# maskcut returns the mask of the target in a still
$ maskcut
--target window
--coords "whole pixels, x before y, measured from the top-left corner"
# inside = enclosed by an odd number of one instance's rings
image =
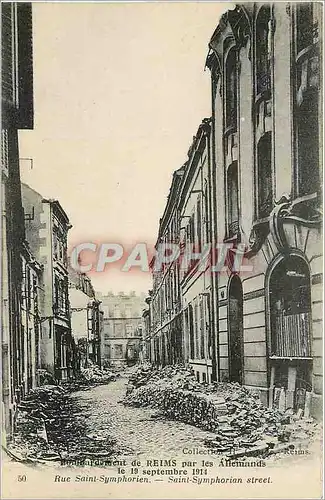
[[[303,3],[297,4],[297,53],[299,53],[306,48],[313,44],[313,7],[312,2],[307,3]]]
[[[317,44],[318,38],[318,32],[317,23],[314,22],[314,12],[315,6],[311,3],[301,3],[296,6],[297,11],[296,58],[296,130],[297,152],[297,184],[296,189],[298,196],[305,196],[319,191],[320,187],[319,154],[319,120],[318,116],[319,112],[319,56]]]
[[[303,196],[317,192],[320,188],[319,163],[319,139],[318,116],[318,95],[314,93],[306,97],[297,112],[297,129],[298,151],[298,195]]]
[[[199,196],[197,203],[196,218],[196,225],[197,247],[197,251],[200,252],[202,247],[202,225],[201,216],[202,218],[201,209],[201,200]]]
[[[273,172],[272,149],[272,99],[271,76],[272,54],[272,39],[273,33],[271,11],[270,7],[265,5],[261,7],[258,13],[256,21],[256,66],[255,77],[256,91],[255,110],[256,142],[257,146],[255,155],[256,167],[256,208],[255,206],[256,217],[259,219],[268,217],[273,207]]]
[[[129,335],[133,335],[133,325],[131,324],[126,324],[126,334]]]
[[[238,194],[238,169],[237,162],[233,162],[228,168],[227,173],[227,185],[228,207],[228,236],[231,237],[236,235],[239,231],[239,217]]]
[[[190,218],[189,225],[189,242],[192,244],[194,244],[195,238],[195,225],[194,218],[194,214],[193,212]]]
[[[17,104],[18,97],[16,94],[16,83],[17,73],[16,69],[17,59],[17,31],[16,27],[17,19],[17,6],[13,3],[5,3],[1,6],[2,16],[2,66],[3,70],[2,75],[2,99],[13,104]]]
[[[195,335],[195,358],[200,359],[200,343],[199,316],[199,306],[198,301],[199,300],[195,299],[194,304],[194,317],[195,323],[194,327]]]
[[[208,197],[208,186],[206,182],[204,192],[204,223],[205,243],[209,243],[209,216]]]
[[[237,129],[237,72],[236,57],[236,53],[235,49],[230,49],[226,61],[226,128],[232,128]]]
[[[57,312],[60,313],[66,313],[68,309],[68,303],[69,305],[68,296],[68,286],[64,279],[61,278],[55,275],[54,289],[55,307]]]
[[[123,324],[120,322],[115,322],[115,329],[114,327],[115,332],[114,332],[116,337],[117,336],[119,337],[123,335]]]
[[[121,358],[123,355],[123,346],[121,344],[117,344],[114,346],[115,354],[115,358]]]
[[[260,94],[266,91],[270,91],[271,87],[271,35],[272,32],[271,27],[271,17],[270,8],[267,6],[262,6],[256,19],[256,74],[257,94]]]
[[[194,359],[195,354],[194,351],[194,321],[193,306],[190,304],[188,308],[188,329],[189,333],[190,349],[190,359]]]
[[[270,213],[272,209],[273,203],[272,171],[272,163],[271,158],[272,151],[271,136],[271,132],[267,132],[260,140],[258,144],[257,149],[258,187],[258,217],[261,218],[267,217]]]
[[[200,357],[201,359],[205,359],[205,340],[206,335],[205,326],[205,319],[204,302],[202,297],[200,297],[200,337],[201,335],[200,344],[200,348],[201,346],[200,353]]]

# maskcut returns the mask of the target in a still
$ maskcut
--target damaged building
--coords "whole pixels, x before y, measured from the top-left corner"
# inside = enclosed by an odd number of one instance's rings
[[[43,288],[40,319],[42,326],[40,356],[42,368],[48,371],[59,381],[64,381],[74,375],[74,369],[75,343],[71,333],[71,323],[69,299],[67,243],[67,235],[71,226],[67,215],[57,200],[47,199],[26,184],[22,184],[22,192],[24,211],[31,215],[26,222],[26,238],[33,254],[39,263],[43,266],[42,283]]]
[[[71,317],[71,326],[72,334],[78,348],[77,353],[78,361],[77,363],[78,369],[87,367],[89,362],[96,364],[101,367],[101,340],[103,321],[103,312],[100,307],[101,302],[97,298],[91,280],[86,274],[78,272],[70,268],[69,271],[69,297]]]
[[[202,272],[194,267],[173,281],[174,287],[167,285],[168,269],[165,276],[153,269],[153,290],[150,303],[151,323],[150,328],[151,360],[161,365],[173,361],[173,352],[181,352],[183,361],[191,363],[199,381],[214,380],[237,382],[260,393],[262,400],[269,405],[278,405],[280,398],[285,407],[321,415],[322,389],[322,221],[321,217],[322,187],[321,131],[320,52],[321,6],[316,3],[279,3],[270,4],[256,3],[239,5],[222,16],[210,41],[206,65],[211,72],[212,118],[204,121],[194,139],[184,166],[174,174],[171,190],[160,225],[157,244],[166,237],[168,241],[192,242],[199,251],[207,238],[214,249],[218,243],[242,251],[247,270],[234,271],[231,254],[224,272]],[[176,316],[173,306],[181,302],[182,328],[177,339],[166,332]],[[177,234],[167,233],[166,213],[173,214]],[[176,188],[175,175],[181,179]]]
[[[115,294],[111,292],[105,295],[97,295],[101,302],[101,308],[103,312],[103,320],[101,348],[102,365],[121,367],[128,365],[133,365],[141,359],[142,355],[143,324],[142,313],[146,306],[145,299],[145,294],[138,295],[134,292],[127,294],[122,292]]]

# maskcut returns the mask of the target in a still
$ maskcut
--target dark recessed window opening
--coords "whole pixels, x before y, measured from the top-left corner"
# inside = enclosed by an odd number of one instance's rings
[[[260,94],[271,89],[271,16],[269,7],[266,6],[261,8],[256,21],[256,66],[257,88],[257,94]]]
[[[226,128],[233,127],[231,128],[237,129],[237,74],[236,57],[236,53],[235,49],[231,49],[227,57],[226,64]]]
[[[258,142],[257,151],[257,165],[258,173],[257,171],[258,183],[258,218],[263,218],[268,216],[272,210],[273,202],[272,172],[272,145],[271,132],[267,132]]]
[[[228,207],[228,232],[230,237],[238,234],[239,226],[239,212],[238,189],[238,166],[237,162],[233,162],[228,168],[227,173],[227,185]]]

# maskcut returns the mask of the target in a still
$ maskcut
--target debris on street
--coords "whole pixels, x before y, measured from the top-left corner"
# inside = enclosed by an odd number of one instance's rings
[[[8,455],[15,460],[26,462],[40,462],[82,459],[90,457],[97,457],[110,456],[113,452],[114,440],[107,435],[103,437],[95,434],[89,435],[85,434],[85,421],[87,414],[84,408],[79,408],[77,402],[72,398],[67,389],[56,385],[45,385],[32,390],[18,406],[15,424],[15,431],[13,439],[7,447]]]
[[[298,416],[291,410],[282,412],[277,409],[265,407],[257,394],[236,383],[217,383],[207,384],[197,382],[190,368],[183,366],[168,366],[161,369],[153,368],[149,365],[144,365],[130,377],[124,404],[135,407],[148,406],[156,409],[167,418],[184,422],[215,433],[215,437],[206,440],[204,444],[231,458],[254,456],[263,456],[282,452],[288,448],[297,448],[308,443],[315,436],[319,433],[319,425],[311,418]]]
[[[100,368],[94,364],[89,364],[88,368],[81,368],[81,378],[88,382],[93,383],[102,383],[104,384],[116,380],[117,374],[105,368]]]

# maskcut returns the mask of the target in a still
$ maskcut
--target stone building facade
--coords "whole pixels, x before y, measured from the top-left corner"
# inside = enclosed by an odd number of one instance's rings
[[[41,308],[42,335],[41,340],[41,366],[54,375],[57,380],[66,380],[73,375],[73,360],[75,353],[75,344],[71,332],[68,278],[67,235],[71,226],[67,215],[58,201],[45,199],[38,193],[26,184],[22,184],[22,194],[25,213],[31,214],[26,224],[26,237],[32,253],[43,267],[42,279],[43,297]]]
[[[145,294],[136,295],[133,291],[129,295],[121,292],[117,294],[110,293],[110,294],[97,296],[101,302],[101,308],[103,312],[103,321],[101,347],[102,362],[103,366],[107,365],[121,367],[127,365],[132,365],[139,361],[142,357],[143,320],[142,319],[143,310],[146,306],[145,299]]]
[[[219,244],[228,245],[226,265],[222,272],[211,272],[211,280],[195,275],[180,279],[183,317],[183,338],[184,360],[191,363],[199,379],[230,380],[259,391],[263,400],[271,405],[278,401],[280,393],[284,394],[287,407],[320,413],[322,386],[322,227],[321,212],[322,160],[320,152],[322,95],[320,90],[321,66],[321,5],[313,3],[278,3],[271,4],[250,3],[237,6],[223,15],[210,41],[206,64],[211,73],[212,111],[209,153],[206,169],[202,166],[199,183],[187,184],[182,176],[183,190],[189,201],[177,215],[180,229],[183,224],[182,215],[188,218],[189,232],[194,234],[194,245],[198,227],[203,242],[205,237],[203,229],[206,222],[213,249]],[[204,210],[198,201],[205,181],[209,187],[210,210]],[[240,251],[247,269],[234,270],[234,255]],[[198,164],[203,161],[204,149],[195,153]],[[176,207],[180,206],[180,195],[174,197]],[[158,320],[152,307],[153,324]],[[194,333],[189,325],[193,316]],[[161,361],[152,355],[154,362]],[[154,295],[156,277],[154,272]]]
[[[321,365],[322,293],[321,178],[322,168],[319,139],[321,135],[319,112],[321,108],[320,75],[320,40],[321,18],[320,5],[311,3],[246,4],[224,15],[212,38],[207,63],[211,71],[213,131],[215,146],[214,159],[217,176],[216,189],[218,238],[236,245],[243,241],[252,271],[237,275],[220,275],[218,285],[218,318],[219,376],[259,389],[265,400],[271,403],[284,387],[288,406],[303,408],[307,393],[312,394],[315,413],[320,400],[322,373]]]
[[[212,307],[214,300],[213,293],[214,289],[213,285],[215,277],[208,262],[204,264],[192,260],[188,267],[185,259],[185,264],[181,263],[180,271],[181,302],[184,321],[185,345],[185,354],[193,368],[199,381],[210,382],[215,376],[215,350],[213,334],[214,328]],[[200,126],[189,151],[183,182],[180,190],[178,206],[181,223],[181,247],[199,254],[204,253],[204,247],[212,241],[211,206],[212,201],[211,178],[211,119],[205,119]]]
[[[176,261],[173,261],[161,266],[156,262],[151,263],[154,269],[153,276],[153,288],[150,301],[152,327],[152,333],[150,351],[152,357],[158,365],[163,365],[178,362],[183,358],[184,354],[183,322],[180,297],[179,267]],[[181,182],[184,174],[185,166],[183,166],[174,173],[164,213],[160,221],[159,231],[155,248],[158,249],[159,245],[178,245],[180,242],[180,219],[177,204]]]

